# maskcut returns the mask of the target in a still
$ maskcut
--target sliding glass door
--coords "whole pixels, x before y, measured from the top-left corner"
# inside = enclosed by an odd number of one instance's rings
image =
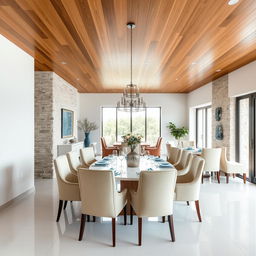
[[[256,183],[256,172],[255,168],[256,160],[255,139],[256,119],[256,94],[251,94],[237,98],[237,113],[236,117],[237,119],[236,134],[237,132],[236,141],[236,160],[244,165],[247,176],[251,182]]]
[[[212,115],[212,111],[211,106],[206,106],[208,107],[198,108],[196,110],[196,145],[198,148],[202,148],[211,147],[212,136],[211,132],[211,128],[212,118],[211,120]]]

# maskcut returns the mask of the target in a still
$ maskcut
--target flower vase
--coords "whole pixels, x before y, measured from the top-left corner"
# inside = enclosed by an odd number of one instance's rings
[[[140,155],[133,151],[131,151],[131,152],[127,154],[127,166],[130,167],[139,167],[140,161]]]
[[[90,133],[85,133],[84,143],[84,147],[89,147],[90,143],[90,136],[89,138]]]

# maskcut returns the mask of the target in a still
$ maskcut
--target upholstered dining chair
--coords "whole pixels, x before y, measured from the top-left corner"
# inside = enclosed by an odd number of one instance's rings
[[[219,174],[220,166],[221,148],[203,148],[201,157],[205,159],[204,171],[212,172],[216,174],[217,176],[218,183],[220,183],[220,178]],[[204,178],[202,174],[202,184],[203,182],[203,178]]]
[[[238,162],[228,161],[227,159],[227,155],[226,153],[227,149],[226,147],[222,147],[221,151],[221,155],[220,170],[221,171],[226,174],[226,183],[229,183],[229,175],[232,174],[234,175],[239,174],[243,175],[243,179],[245,185],[246,183],[246,175],[245,168],[242,164]],[[219,182],[220,184],[220,179]]]
[[[193,157],[189,172],[184,175],[180,176],[177,177],[175,192],[176,197],[175,198],[176,201],[186,201],[189,206],[189,201],[194,201],[196,206],[197,214],[200,223],[201,222],[202,222],[199,203],[199,196],[200,192],[201,178],[203,171],[205,160],[202,158],[197,156],[193,156]]]
[[[80,161],[79,153],[74,151],[75,152],[69,152],[66,154],[70,168],[71,172],[75,175],[77,176],[78,169],[79,167],[83,167]],[[78,183],[78,180],[77,181]]]
[[[66,155],[62,155],[62,156],[57,157],[54,161],[55,170],[57,179],[59,195],[59,205],[57,217],[56,222],[58,222],[61,215],[63,203],[64,200],[64,208],[65,210],[68,201],[81,201],[80,197],[80,193],[79,186],[77,180],[77,176],[72,173],[71,172],[68,161]]]
[[[101,141],[102,153],[102,157],[103,157],[113,154],[113,150],[118,150],[118,147],[110,146],[112,147],[108,146],[107,147],[106,141],[104,137],[101,137]]]
[[[151,147],[152,146],[148,147],[145,147],[145,151],[149,151],[150,155],[159,156],[160,158],[161,152],[161,147],[162,137],[159,137],[155,146]]]
[[[138,241],[139,247],[142,243],[142,217],[153,217],[164,216],[168,215],[168,219],[171,236],[173,242],[175,241],[175,237],[173,219],[173,206],[174,192],[177,175],[177,171],[174,169],[169,170],[149,172],[147,171],[142,171],[140,174],[138,187],[137,192],[133,191],[130,191],[131,197],[131,222],[132,224],[133,209],[138,217]]]
[[[80,154],[81,160],[83,167],[88,167],[93,163],[96,161],[93,147],[88,147],[80,149]]]
[[[182,149],[175,147],[170,147],[169,150],[167,158],[168,162],[169,162],[174,165],[178,163],[180,160],[181,155],[182,151]]]
[[[85,224],[85,215],[91,215],[101,217],[108,217],[112,218],[112,234],[113,248],[116,243],[116,218],[124,208],[124,223],[126,226],[126,206],[127,200],[126,198],[127,190],[123,190],[122,192],[118,193],[116,187],[114,175],[112,171],[104,170],[91,170],[79,169],[78,174],[80,190],[81,198],[81,223],[80,228],[79,241],[81,241],[83,237],[84,230]]]
[[[176,168],[177,172],[177,176],[185,175],[189,170],[192,162],[193,155],[190,151],[186,150],[182,150],[181,156],[179,162],[178,162],[173,166]]]
[[[185,140],[181,141],[181,144],[182,148],[186,148],[190,147],[194,148],[195,146],[195,141],[190,141]]]

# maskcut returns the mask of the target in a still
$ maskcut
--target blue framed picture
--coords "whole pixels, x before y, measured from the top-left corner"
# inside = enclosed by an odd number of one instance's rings
[[[65,138],[72,137],[73,135],[74,116],[74,112],[70,110],[65,109],[61,109],[61,138]]]

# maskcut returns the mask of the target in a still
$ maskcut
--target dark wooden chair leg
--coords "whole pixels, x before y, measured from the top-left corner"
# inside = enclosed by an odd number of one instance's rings
[[[204,174],[202,174],[201,182],[203,185],[203,180],[204,176],[203,178]]]
[[[130,225],[133,225],[133,209],[131,205],[130,206]]]
[[[140,216],[138,219],[138,245],[141,246],[142,242],[142,219]]]
[[[97,217],[93,216],[93,222],[96,222],[96,218]]]
[[[218,171],[217,174],[217,178],[219,185],[220,183],[220,171]]]
[[[113,247],[115,247],[116,243],[116,218],[112,218],[112,239]]]
[[[60,222],[59,221],[61,215],[63,203],[63,200],[59,200],[59,204],[57,217],[56,222]]]
[[[83,238],[84,230],[85,226],[85,222],[86,216],[85,214],[81,214],[81,220],[80,227],[79,240],[80,242]]]
[[[162,223],[165,223],[165,216],[162,216]]]
[[[247,178],[245,173],[244,172],[243,177],[244,184],[246,184],[246,180]]]
[[[87,215],[87,222],[90,222],[90,215]]]
[[[190,205],[188,200],[187,202],[187,206],[189,206]]]
[[[64,211],[66,209],[67,203],[69,201],[65,201],[64,204]]]
[[[230,174],[226,173],[226,182],[228,185],[229,181],[229,175]]]
[[[173,219],[173,215],[168,215],[169,228],[170,230],[172,242],[176,241],[175,240],[174,224]]]
[[[233,174],[233,178],[237,177],[236,176],[234,172]]]
[[[200,222],[202,222],[200,210],[199,201],[198,199],[196,202],[195,200],[195,203],[197,214],[199,221]]]
[[[127,225],[127,208],[125,204],[123,211],[124,209],[124,225]]]

